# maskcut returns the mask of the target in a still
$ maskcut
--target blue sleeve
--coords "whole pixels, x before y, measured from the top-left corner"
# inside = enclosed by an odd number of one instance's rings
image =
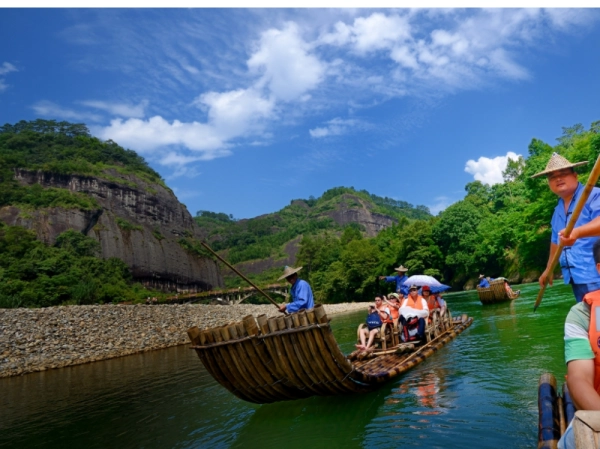
[[[600,216],[600,189],[594,188],[592,191],[588,200],[586,203],[586,207],[590,209],[590,221]]]
[[[396,276],[386,276],[384,280],[387,282],[395,282],[396,280]]]
[[[293,313],[298,311],[301,309],[309,309],[314,308],[314,304],[312,292],[310,287],[308,283],[304,281],[305,282],[298,281],[299,285],[297,286],[296,295],[293,302],[287,305],[286,309],[288,313]]]

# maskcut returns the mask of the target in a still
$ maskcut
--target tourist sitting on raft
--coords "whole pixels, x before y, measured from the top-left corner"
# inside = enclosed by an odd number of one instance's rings
[[[423,286],[421,290],[422,290],[422,294],[423,298],[427,301],[428,306],[430,315],[435,310],[439,310],[442,317],[446,310],[446,302],[437,294],[432,294],[429,286]]]
[[[399,318],[400,299],[400,295],[396,293],[392,293],[388,295],[389,299],[384,296],[383,301],[388,307],[390,312],[392,321],[393,321],[394,325],[397,325]]]
[[[425,339],[425,320],[429,315],[429,308],[426,300],[418,294],[418,287],[412,284],[409,289],[409,296],[402,301],[399,311],[401,315],[399,319],[402,326],[401,339],[406,342]]]
[[[361,328],[360,341],[362,343],[355,345],[359,350],[368,351],[373,349],[373,342],[375,337],[380,330],[381,327],[384,322],[391,323],[391,316],[389,308],[383,303],[383,295],[379,295],[375,297],[375,305],[370,305],[368,310],[369,314],[367,318],[367,328]]]
[[[504,285],[505,291],[510,295],[508,296],[512,296],[520,294],[520,290],[514,291],[512,289],[509,284],[507,280],[505,278],[504,283]]]

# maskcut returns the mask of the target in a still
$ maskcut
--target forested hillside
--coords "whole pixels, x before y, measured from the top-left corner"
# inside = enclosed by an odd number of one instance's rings
[[[290,204],[278,212],[244,220],[235,220],[231,215],[206,211],[198,211],[195,218],[196,223],[207,233],[208,239],[215,250],[226,250],[230,263],[236,263],[273,256],[284,257],[283,247],[286,243],[301,235],[306,236],[317,235],[327,230],[341,232],[348,224],[369,234],[368,229],[372,227],[383,228],[405,219],[426,219],[432,217],[426,206],[414,206],[406,202],[377,196],[364,190],[358,191],[351,187],[337,187],[327,190],[320,198],[298,199],[291,200]],[[361,216],[353,217],[352,221],[344,220],[342,215],[351,211],[364,213],[361,222]]]
[[[303,277],[308,278],[319,301],[332,302],[366,299],[379,290],[389,291],[392,287],[376,280],[376,276],[383,274],[392,275],[394,267],[401,263],[410,269],[409,274],[430,274],[457,289],[472,288],[480,272],[494,277],[505,276],[516,282],[535,280],[544,268],[548,257],[550,232],[549,222],[558,198],[549,189],[545,178],[530,179],[532,174],[542,171],[554,151],[573,161],[589,160],[588,164],[577,169],[580,174],[580,181],[584,183],[600,151],[600,122],[594,122],[588,131],[581,125],[565,128],[554,146],[537,139],[532,139],[525,159],[510,162],[504,174],[504,183],[489,186],[477,181],[465,185],[465,198],[453,204],[436,217],[424,217],[400,218],[397,223],[381,231],[373,238],[364,237],[356,227],[347,227],[341,234],[324,226],[320,232],[305,233],[300,243],[296,263],[304,266]],[[273,280],[279,271],[274,270],[261,278],[264,282]],[[236,255],[237,247],[233,246],[231,252]]]
[[[165,185],[159,174],[150,167],[143,158],[111,141],[103,141],[91,136],[85,125],[47,120],[35,120],[0,126],[0,307],[37,306],[132,301],[142,301],[148,296],[161,296],[176,288],[200,288],[204,290],[221,284],[215,262],[205,257],[199,258],[196,251],[188,247],[196,229],[191,216]],[[143,286],[160,288],[161,292]]]

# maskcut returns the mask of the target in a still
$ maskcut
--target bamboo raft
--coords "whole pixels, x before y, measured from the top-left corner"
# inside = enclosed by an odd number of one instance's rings
[[[219,327],[202,330],[194,326],[188,330],[188,335],[197,354],[209,373],[222,385],[239,398],[253,403],[269,403],[278,401],[299,399],[317,395],[323,396],[367,392],[417,365],[453,339],[471,324],[473,319],[466,316],[453,320],[451,326],[427,344],[415,348],[406,354],[407,344],[361,360],[350,361],[341,351],[333,335],[328,318],[321,304],[315,308],[284,316],[268,318],[264,315],[245,317],[242,321]]]
[[[586,410],[577,410],[571,398],[566,382],[562,385],[562,395],[558,392],[556,379],[551,373],[543,373],[539,380],[538,395],[539,422],[538,431],[538,449],[556,449],[558,442],[565,432],[568,426],[572,421],[572,436],[575,442],[575,447],[579,449],[597,449],[600,445],[600,411]]]
[[[504,287],[505,278],[501,277],[496,279],[495,279],[490,282],[490,287],[477,287],[479,298],[482,304],[489,304],[513,300],[520,296],[520,291],[514,292],[511,294],[507,292],[505,286]]]

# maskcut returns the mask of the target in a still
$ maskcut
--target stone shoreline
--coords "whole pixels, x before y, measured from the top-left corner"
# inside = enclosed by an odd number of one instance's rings
[[[253,305],[245,304],[225,306],[184,304],[180,305],[119,305],[71,306],[30,309],[0,309],[0,378],[103,360],[188,343],[187,329],[194,326],[209,328],[241,320],[244,316],[265,314],[270,317],[280,315],[273,305]],[[324,306],[328,316],[367,309],[367,303],[344,303]]]

